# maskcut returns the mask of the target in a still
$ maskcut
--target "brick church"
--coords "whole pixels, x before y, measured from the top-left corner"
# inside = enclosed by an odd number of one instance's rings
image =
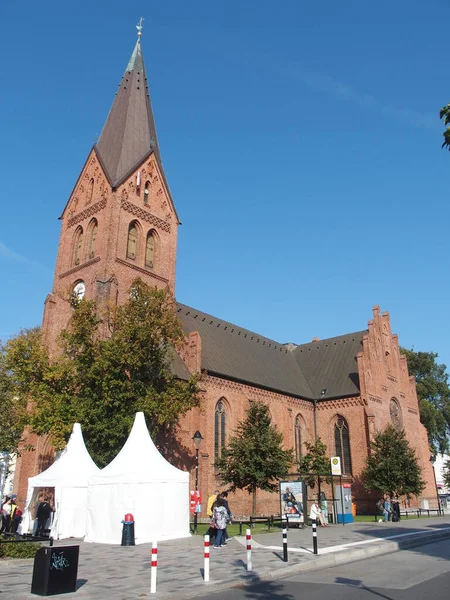
[[[432,507],[436,505],[436,490],[426,430],[420,422],[414,378],[409,376],[406,358],[400,354],[397,335],[391,333],[389,314],[375,306],[367,328],[340,336],[297,345],[278,342],[178,302],[177,311],[187,337],[186,347],[176,366],[180,378],[201,370],[204,374],[202,407],[191,411],[180,423],[178,442],[192,451],[192,458],[183,467],[191,470],[191,490],[194,482],[192,435],[198,429],[204,437],[200,451],[199,486],[204,499],[221,484],[216,481],[212,465],[246,411],[251,400],[261,400],[268,404],[273,422],[283,434],[285,445],[294,449],[297,459],[305,452],[305,443],[320,436],[327,446],[328,455],[339,456],[346,479],[352,482],[354,497],[362,510],[369,498],[359,479],[374,433],[390,423],[405,429],[409,442],[416,450],[426,487],[419,502],[427,499]],[[132,281],[138,276],[149,285],[175,290],[178,216],[163,167],[143,59],[139,30],[138,38],[100,137],[90,152],[61,216],[61,231],[52,291],[46,299],[42,326],[46,342],[51,350],[61,329],[67,325],[71,311],[68,299],[71,293],[99,303],[125,301]],[[54,452],[46,439],[29,436],[27,442],[36,446],[34,451],[23,451],[16,466],[15,489],[21,503],[25,501],[28,477],[40,471]],[[259,493],[257,513],[279,512],[278,495]],[[250,514],[250,499],[247,493],[237,493],[230,501],[234,514]]]

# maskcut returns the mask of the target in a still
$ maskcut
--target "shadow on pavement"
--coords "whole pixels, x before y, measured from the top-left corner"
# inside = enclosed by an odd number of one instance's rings
[[[379,598],[386,600],[395,600],[391,596],[387,596],[383,594],[365,586],[363,582],[359,580],[352,579],[340,577],[335,577],[335,583],[338,584],[346,585],[351,587],[355,587],[366,591],[370,593]]]
[[[249,574],[249,578],[245,581],[244,585],[252,584],[249,588],[244,588],[245,597],[252,599],[265,599],[269,598],[272,600],[295,600],[295,596],[283,590],[284,585],[282,581],[264,580],[254,574]]]

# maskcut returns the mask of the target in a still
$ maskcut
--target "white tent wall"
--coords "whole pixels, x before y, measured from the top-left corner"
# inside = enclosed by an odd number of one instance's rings
[[[135,544],[147,543],[156,540],[176,539],[189,536],[189,474],[171,465],[160,453],[154,444],[149,434],[143,413],[137,413],[128,439],[122,449],[112,462],[89,480],[88,491],[86,536],[85,541],[100,543],[121,544],[123,526],[122,521],[127,513],[131,513],[135,521]]]
[[[123,519],[127,513],[132,513],[135,523],[135,544],[149,543],[156,540],[160,541],[181,538],[189,536],[189,486],[187,481],[183,483],[171,483],[157,482],[152,484],[144,483],[101,485],[90,487],[88,494],[87,526],[86,541],[109,544],[120,544],[122,539]]]
[[[54,488],[54,494],[55,512],[52,519],[50,535],[56,539],[72,537],[83,538],[86,532],[86,512],[88,479],[95,473],[100,471],[91,458],[84,444],[80,424],[75,423],[68,444],[57,460],[45,471],[28,480],[28,486],[27,501],[22,524],[22,533],[32,533],[35,521],[38,496],[43,489]]]

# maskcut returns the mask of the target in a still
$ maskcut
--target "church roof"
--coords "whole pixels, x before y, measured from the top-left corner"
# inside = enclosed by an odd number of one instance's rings
[[[112,187],[118,187],[150,154],[154,153],[163,176],[166,189],[170,194],[163,170],[148,86],[140,40],[139,36],[121,81],[119,88],[97,144],[94,147]]]
[[[178,314],[186,334],[198,330],[202,341],[202,368],[211,374],[246,383],[301,398],[321,400],[321,390],[327,389],[324,399],[359,395],[359,382],[356,355],[362,348],[362,338],[366,331],[350,334],[299,346],[285,345],[183,304],[177,303]]]

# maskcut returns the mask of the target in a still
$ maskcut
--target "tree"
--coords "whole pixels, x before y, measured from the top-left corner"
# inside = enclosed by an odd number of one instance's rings
[[[20,400],[22,399],[14,393],[14,389],[8,369],[6,357],[6,352],[4,347],[0,342],[0,404],[1,408],[0,431],[0,453],[11,454],[16,451],[26,422],[26,403]]]
[[[401,351],[407,358],[409,374],[415,377],[421,422],[427,429],[431,453],[434,458],[438,452],[444,454],[449,450],[450,416],[450,390],[446,365],[435,362],[439,354],[431,352],[416,352],[402,348]]]
[[[308,486],[314,489],[316,482],[318,483],[319,493],[322,481],[331,482],[331,477],[327,474],[330,474],[330,457],[328,457],[326,453],[327,447],[319,436],[314,443],[306,442],[305,445],[308,453],[299,460],[299,472],[304,475]]]
[[[252,514],[256,514],[257,489],[273,492],[279,489],[277,480],[286,476],[293,461],[293,451],[282,449],[283,437],[271,423],[271,419],[268,407],[263,402],[253,401],[250,405],[245,420],[239,422],[235,435],[230,438],[228,446],[222,450],[222,456],[216,461],[215,466],[218,471],[218,475],[222,482],[228,485],[230,490],[242,489],[253,495]]]
[[[26,332],[7,343],[7,357],[17,391],[31,400],[29,421],[33,431],[39,434],[49,434],[56,448],[64,447],[74,422],[81,422],[87,446],[94,460],[101,466],[106,465],[118,452],[126,440],[132,425],[135,412],[144,411],[151,433],[175,431],[180,416],[199,404],[198,375],[187,381],[177,379],[170,369],[174,351],[184,343],[184,336],[173,306],[173,300],[168,292],[149,287],[139,280],[133,282],[128,302],[101,316],[95,303],[72,298],[73,313],[68,328],[61,332],[61,354],[50,362],[46,349],[38,332]],[[106,338],[100,336],[100,328],[106,321],[110,327],[110,336]]]
[[[423,491],[425,484],[421,477],[421,470],[415,452],[408,443],[404,430],[396,430],[392,425],[388,425],[385,430],[376,433],[374,441],[371,445],[372,452],[366,461],[366,465],[361,477],[366,489],[377,492],[381,494],[388,493],[392,496],[406,496],[409,500],[413,495],[418,496]]]
[[[444,138],[444,142],[442,144],[442,148],[447,147],[448,150],[450,150],[450,104],[444,106],[440,111],[440,119],[444,119],[444,125],[448,127],[443,134]]]

